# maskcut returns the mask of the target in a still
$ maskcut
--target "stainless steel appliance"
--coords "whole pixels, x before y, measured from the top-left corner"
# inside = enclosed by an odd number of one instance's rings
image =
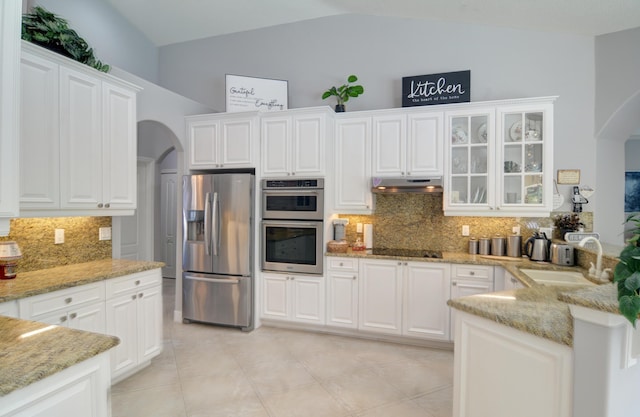
[[[568,244],[564,244],[552,243],[550,250],[550,258],[552,263],[557,265],[574,266],[574,248]]]
[[[528,257],[533,261],[540,261],[544,262],[549,260],[549,249],[551,242],[544,233],[540,234],[536,231],[533,236],[526,241],[525,246],[525,252]]]
[[[253,298],[254,291],[253,252],[255,177],[250,173],[226,173],[183,176],[183,319],[239,327],[243,330],[253,330]]]
[[[324,179],[302,179],[286,180],[262,180],[262,205],[261,266],[263,270],[293,273],[314,274],[323,274],[323,253]]]
[[[380,178],[374,177],[372,180],[372,193],[443,193],[442,177],[404,178],[406,177],[392,178]]]

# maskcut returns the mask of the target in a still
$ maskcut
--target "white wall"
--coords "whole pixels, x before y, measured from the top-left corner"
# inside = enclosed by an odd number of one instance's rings
[[[101,0],[37,0],[32,2],[41,6],[67,20],[70,27],[76,31],[94,50],[96,57],[104,63],[121,68],[157,84],[158,78],[158,48],[139,31],[128,23],[107,1]]]

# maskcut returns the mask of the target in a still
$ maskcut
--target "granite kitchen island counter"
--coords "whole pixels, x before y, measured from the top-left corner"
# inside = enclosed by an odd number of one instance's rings
[[[136,261],[112,258],[107,259],[26,272],[18,272],[16,279],[0,281],[0,302],[4,302],[36,295],[122,276],[144,271],[163,267],[164,263],[148,261]]]

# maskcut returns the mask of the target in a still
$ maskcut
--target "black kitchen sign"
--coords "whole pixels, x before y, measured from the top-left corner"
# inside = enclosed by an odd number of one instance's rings
[[[470,102],[470,70],[463,71],[406,77],[402,77],[402,106],[405,107],[465,102]]]

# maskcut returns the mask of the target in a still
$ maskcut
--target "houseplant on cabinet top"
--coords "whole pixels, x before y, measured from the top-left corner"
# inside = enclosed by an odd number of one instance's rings
[[[339,87],[334,86],[329,89],[322,94],[322,99],[326,99],[331,96],[335,96],[337,101],[335,109],[336,112],[344,112],[345,108],[344,104],[348,101],[350,97],[357,97],[365,91],[362,85],[349,85],[355,82],[359,79],[354,75],[350,75],[347,80],[347,83]]]
[[[40,46],[94,68],[103,72],[107,72],[111,69],[109,65],[104,64],[95,58],[92,48],[89,47],[86,41],[77,34],[73,29],[69,28],[67,21],[39,6],[34,6],[31,13],[22,15],[22,39]]]

